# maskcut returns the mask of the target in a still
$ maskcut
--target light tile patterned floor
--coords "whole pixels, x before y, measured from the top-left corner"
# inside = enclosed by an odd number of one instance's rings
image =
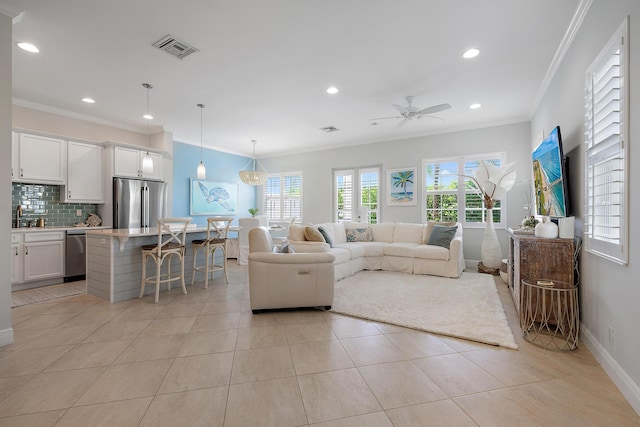
[[[13,308],[15,344],[0,348],[0,426],[170,426],[191,425],[214,426],[478,426],[639,426],[640,419],[584,346],[573,352],[560,353],[543,350],[521,340],[514,308],[505,284],[496,279],[505,310],[521,350],[515,351],[312,310],[271,312],[254,316],[250,311],[246,268],[230,264],[230,285],[217,278],[207,291],[198,283],[184,296],[177,290],[163,291],[157,306],[150,297],[112,304],[87,295]]]

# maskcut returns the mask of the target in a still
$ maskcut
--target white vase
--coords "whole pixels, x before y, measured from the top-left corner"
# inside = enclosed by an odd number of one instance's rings
[[[501,265],[502,255],[501,249],[495,229],[493,221],[492,209],[486,209],[487,218],[484,235],[481,248],[481,259],[482,263],[485,267],[499,269]]]
[[[547,238],[558,238],[558,225],[552,222],[549,216],[542,216],[542,222],[536,225],[534,232],[536,237]]]

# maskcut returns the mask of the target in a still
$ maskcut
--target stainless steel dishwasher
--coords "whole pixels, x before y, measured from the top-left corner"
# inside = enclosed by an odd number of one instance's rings
[[[67,230],[66,234],[65,257],[65,274],[64,281],[66,282],[85,279],[86,269],[86,234],[84,230]]]

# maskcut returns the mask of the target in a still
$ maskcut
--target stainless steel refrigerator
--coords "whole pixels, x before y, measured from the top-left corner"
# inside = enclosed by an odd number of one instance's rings
[[[113,178],[113,208],[114,228],[130,228],[153,227],[157,227],[157,219],[166,216],[167,209],[166,208],[167,193],[166,183],[162,182],[120,178]]]

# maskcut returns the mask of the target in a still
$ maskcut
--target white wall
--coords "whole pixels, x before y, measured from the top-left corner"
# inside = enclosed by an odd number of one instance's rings
[[[638,334],[640,293],[640,258],[638,250],[640,239],[640,227],[636,220],[640,215],[640,194],[635,187],[640,181],[640,119],[640,54],[640,2],[636,0],[594,0],[587,15],[550,86],[533,116],[531,126],[533,136],[539,135],[541,130],[560,125],[564,138],[565,152],[572,150],[572,167],[579,166],[572,173],[572,179],[580,181],[572,183],[573,196],[578,225],[582,224],[583,203],[584,163],[582,156],[583,130],[583,107],[585,72],[623,21],[626,15],[630,15],[630,76],[627,81],[630,86],[630,134],[627,140],[630,170],[629,179],[630,192],[629,227],[629,266],[621,266],[583,251],[581,260],[580,306],[583,337],[594,354],[636,410],[640,414],[640,332]],[[614,329],[613,343],[609,337],[609,327]]]
[[[530,180],[531,172],[530,128],[528,123],[514,124],[393,141],[285,156],[261,159],[261,162],[270,173],[303,171],[303,222],[320,223],[332,220],[332,168],[363,167],[382,164],[382,181],[386,180],[386,172],[388,168],[417,167],[421,174],[422,159],[447,157],[469,154],[506,151],[508,161],[517,161],[518,180]],[[417,206],[409,207],[385,207],[383,188],[378,198],[381,203],[381,222],[421,222],[421,207],[424,198],[419,196]],[[508,193],[507,214],[507,226],[513,227],[519,225],[524,216],[523,206],[525,202],[525,194],[528,183],[520,182]],[[480,260],[480,247],[484,228],[464,229],[464,254],[466,260]],[[498,230],[498,236],[503,246],[503,257],[507,256],[506,247],[507,241],[506,230]],[[420,177],[418,186],[423,185]]]
[[[0,178],[0,200],[11,201],[11,113],[12,91],[12,19],[0,12],[0,76],[3,76],[0,80],[0,170],[2,174]],[[10,243],[11,222],[7,219],[11,218],[11,203],[0,203],[0,218],[4,218],[0,223],[0,242],[6,242],[0,246],[0,345],[10,344],[13,340],[13,332],[11,324],[11,247]]]

